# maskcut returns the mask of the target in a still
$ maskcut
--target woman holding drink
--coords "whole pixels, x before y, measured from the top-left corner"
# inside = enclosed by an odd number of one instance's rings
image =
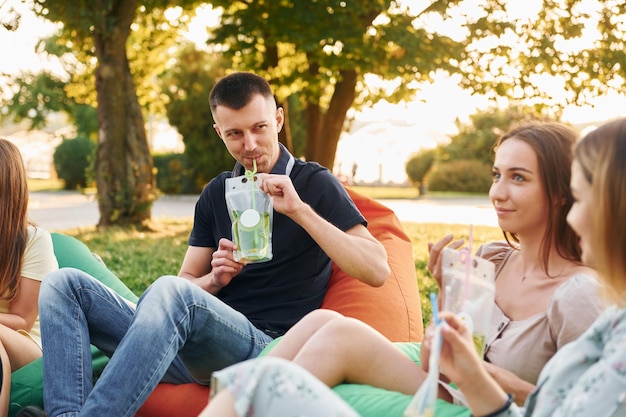
[[[584,334],[555,354],[541,372],[536,389],[521,408],[511,402],[511,393],[506,392],[474,354],[468,330],[454,315],[443,313],[447,324],[442,327],[443,343],[441,354],[441,368],[462,389],[474,415],[503,416],[549,416],[562,417],[595,416],[600,417],[626,415],[626,374],[624,370],[626,362],[626,239],[626,224],[615,217],[626,210],[626,117],[605,124],[588,134],[577,144],[572,168],[571,185],[575,202],[567,217],[568,222],[579,236],[583,262],[593,266],[598,272],[603,298],[609,306]]]
[[[574,201],[569,186],[572,149],[578,134],[569,127],[555,123],[533,123],[515,127],[500,138],[496,145],[492,184],[489,195],[498,216],[498,220],[506,241],[488,243],[479,248],[476,254],[496,264],[495,302],[491,323],[484,350],[485,367],[504,389],[514,394],[517,402],[522,404],[536,383],[539,373],[545,364],[561,347],[575,339],[593,322],[601,311],[594,271],[581,264],[578,238],[565,219]],[[444,246],[459,248],[464,240],[453,241],[450,234],[435,244],[429,244],[430,254],[428,268],[441,286],[441,253]],[[429,343],[427,337],[422,348],[422,364],[426,367]]]

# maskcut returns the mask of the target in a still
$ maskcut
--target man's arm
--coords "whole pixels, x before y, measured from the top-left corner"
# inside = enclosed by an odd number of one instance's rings
[[[386,252],[382,244],[374,238],[365,226],[359,224],[344,232],[320,216],[307,204],[302,201],[293,186],[289,177],[281,175],[265,175],[261,182],[262,189],[272,197],[274,209],[290,218],[304,229],[324,251],[345,273],[358,279],[372,286],[379,286],[384,283],[390,272]]]
[[[208,292],[215,295],[225,286],[240,272],[244,264],[237,262],[233,259],[233,251],[235,247],[234,243],[226,239],[221,239],[217,248],[189,246],[186,253],[180,270],[178,275],[184,278],[188,279]]]

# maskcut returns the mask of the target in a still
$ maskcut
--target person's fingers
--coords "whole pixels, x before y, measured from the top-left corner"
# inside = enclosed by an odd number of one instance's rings
[[[435,243],[434,244],[430,244],[432,250],[439,252],[452,241],[453,237],[453,234],[448,234]]]
[[[439,258],[440,253],[443,249],[445,247],[451,242],[453,238],[453,234],[448,234],[438,241],[434,243],[430,242],[428,243],[429,255],[428,269],[433,273],[436,272],[434,269]]]
[[[465,240],[462,238],[452,242],[453,235],[449,234],[435,243],[428,242],[429,253],[429,257],[427,265],[427,269],[436,280],[440,288],[441,287],[442,273],[442,252],[445,247],[448,247],[455,250],[461,247]]]
[[[457,314],[446,311],[442,311],[440,314],[441,319],[445,321],[447,326],[453,329],[460,335],[467,338],[469,336],[470,341],[472,337],[471,332],[464,319]]]
[[[236,245],[231,241],[230,240],[225,238],[221,238],[218,243],[218,250],[228,250],[232,251],[236,249]]]
[[[460,248],[463,244],[465,240],[466,239],[461,238],[449,244],[448,247],[453,248],[451,249],[456,249]]]

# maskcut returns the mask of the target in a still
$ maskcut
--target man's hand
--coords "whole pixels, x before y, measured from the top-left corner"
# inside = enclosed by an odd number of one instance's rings
[[[306,205],[300,198],[294,187],[290,177],[286,175],[266,174],[261,176],[260,188],[271,197],[273,206],[276,211],[289,217],[290,217],[306,206]]]
[[[235,276],[240,273],[245,264],[234,260],[233,252],[237,249],[236,245],[228,239],[222,238],[219,242],[217,250],[212,254],[211,267],[211,273],[209,274],[212,278],[210,286],[221,289],[230,283]]]

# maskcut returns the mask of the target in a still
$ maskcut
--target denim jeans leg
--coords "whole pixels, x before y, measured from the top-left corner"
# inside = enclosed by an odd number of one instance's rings
[[[245,316],[184,278],[172,276],[163,276],[153,283],[141,297],[129,328],[97,383],[86,400],[81,416],[107,416],[132,417],[160,381],[180,383],[193,381],[209,385],[212,372],[238,362],[256,357],[272,338],[254,327]]]
[[[66,415],[77,415],[92,389],[93,381],[90,343],[97,346],[109,357],[127,330],[134,312],[134,305],[121,297],[84,272],[73,268],[63,268],[48,275],[42,282],[39,301],[43,352],[44,392],[44,404],[49,416]]]

